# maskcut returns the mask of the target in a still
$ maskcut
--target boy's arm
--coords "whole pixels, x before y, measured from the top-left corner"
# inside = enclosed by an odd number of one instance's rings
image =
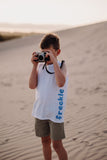
[[[64,61],[62,68],[60,68],[56,60],[53,62],[55,73],[56,82],[59,87],[63,87],[65,83],[66,79],[66,75],[67,71],[66,66]]]
[[[34,60],[38,59],[35,57],[36,53],[34,52],[32,55],[31,61],[33,64],[33,66],[31,74],[29,80],[29,88],[31,89],[35,89],[37,87],[38,81],[38,74],[37,69],[38,63],[34,61]]]
[[[35,89],[37,87],[38,79],[37,67],[35,66],[33,66],[31,74],[29,80],[29,88],[31,89]]]

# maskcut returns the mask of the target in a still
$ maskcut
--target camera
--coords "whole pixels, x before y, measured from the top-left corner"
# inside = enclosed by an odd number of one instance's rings
[[[47,58],[46,55],[47,52],[35,52],[38,54],[36,56],[38,59],[34,61],[39,62],[46,62],[50,60],[50,59],[49,55]]]

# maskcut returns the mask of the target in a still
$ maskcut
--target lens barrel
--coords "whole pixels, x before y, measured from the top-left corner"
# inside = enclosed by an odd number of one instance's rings
[[[41,61],[43,60],[43,56],[41,54],[38,59]]]

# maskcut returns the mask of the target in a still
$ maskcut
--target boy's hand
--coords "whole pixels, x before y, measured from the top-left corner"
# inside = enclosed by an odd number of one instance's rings
[[[50,60],[53,64],[55,60],[56,62],[56,59],[51,50],[49,50],[48,52],[47,50],[46,57],[48,57],[49,55],[50,59],[49,62]]]
[[[37,56],[36,52],[33,52],[32,55],[31,61],[35,67],[36,66],[38,65],[38,62],[34,60],[36,60],[39,59],[35,56]]]

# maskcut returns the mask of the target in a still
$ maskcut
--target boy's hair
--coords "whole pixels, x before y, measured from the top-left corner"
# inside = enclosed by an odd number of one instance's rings
[[[61,49],[60,48],[59,37],[55,34],[46,34],[43,38],[40,44],[40,48],[42,49],[46,49],[51,47],[52,45],[55,50]]]

